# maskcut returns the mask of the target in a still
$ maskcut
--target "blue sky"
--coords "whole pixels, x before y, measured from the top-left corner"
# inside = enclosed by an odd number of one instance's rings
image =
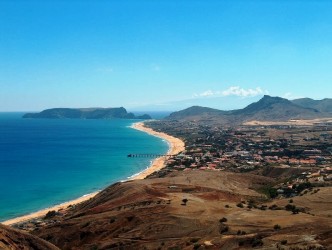
[[[35,111],[55,107],[114,107],[123,106],[131,110],[173,110],[183,108],[187,105],[202,104],[222,109],[238,108],[260,98],[265,94],[290,98],[307,97],[319,99],[332,97],[332,1],[171,1],[139,1],[90,1],[86,0],[48,1],[34,1],[0,0],[0,111]]]

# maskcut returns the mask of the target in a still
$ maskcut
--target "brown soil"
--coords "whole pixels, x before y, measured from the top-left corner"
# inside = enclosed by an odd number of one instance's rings
[[[6,226],[0,224],[0,249],[3,250],[15,250],[17,249],[28,250],[32,249],[37,250],[58,250],[60,249],[56,247],[50,243],[43,240],[35,236],[29,234],[22,231],[16,230]]]
[[[283,210],[260,210],[261,203],[257,208],[248,208],[248,201],[253,200],[257,203],[265,199],[263,195],[255,191],[255,189],[272,182],[271,178],[254,175],[212,171],[188,171],[173,173],[165,178],[147,179],[114,184],[100,193],[92,199],[80,205],[59,220],[57,224],[36,230],[34,234],[53,243],[62,249],[192,249],[196,247],[200,249],[250,249],[254,246],[269,249],[319,246],[327,248],[331,243],[331,231],[332,219],[329,212],[324,213],[320,206],[329,211],[330,202],[322,206],[312,205],[311,210],[316,216],[305,213],[293,214],[289,211]],[[323,188],[309,199],[306,195],[293,200],[298,206],[331,200],[329,188]],[[289,200],[277,200],[281,207]],[[274,229],[276,224],[280,225],[280,229]],[[243,208],[238,207],[239,203],[243,204]]]

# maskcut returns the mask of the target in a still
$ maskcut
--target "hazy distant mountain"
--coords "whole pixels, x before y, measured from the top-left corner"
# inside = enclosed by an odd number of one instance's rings
[[[293,103],[300,106],[308,108],[312,108],[322,112],[332,113],[332,99],[328,98],[327,98],[320,100],[316,100],[309,98],[300,98],[302,99],[298,99],[292,100]]]
[[[236,124],[254,120],[263,121],[286,121],[290,119],[309,119],[328,116],[326,113],[310,107],[304,107],[296,104],[286,99],[279,97],[273,97],[266,95],[258,101],[253,103],[242,109],[228,111],[224,111],[196,106],[180,111],[171,114],[167,119],[176,120],[207,121],[216,122],[224,124]]]
[[[204,107],[197,106],[193,106],[193,107],[188,108],[181,111],[171,113],[168,118],[171,119],[181,119],[187,117],[196,117],[200,118],[204,116],[218,116],[229,112],[225,111],[221,111],[221,110]]]
[[[243,108],[251,103],[258,101],[263,95],[259,96],[252,96],[244,98],[240,96],[230,96],[208,97],[198,97],[192,98],[176,101],[165,102],[157,104],[153,104],[141,106],[131,107],[130,110],[135,111],[143,111],[141,110],[150,111],[164,111],[173,112],[185,109],[192,106],[209,107],[214,109],[223,110],[230,110]]]
[[[118,108],[93,108],[81,109],[61,108],[47,109],[39,113],[28,113],[23,116],[23,118],[38,118],[59,119],[63,118],[76,119],[110,119],[114,118],[133,119],[151,119],[150,115],[145,114],[140,116],[136,116],[132,113],[128,113],[126,109],[122,107]]]

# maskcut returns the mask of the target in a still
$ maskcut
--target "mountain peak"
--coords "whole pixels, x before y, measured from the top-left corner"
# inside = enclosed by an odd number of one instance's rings
[[[281,97],[273,97],[269,95],[265,95],[258,101],[253,103],[242,109],[228,111],[224,111],[196,106],[180,111],[171,114],[167,119],[205,121],[213,121],[222,124],[239,124],[248,121],[256,120],[261,121],[285,121],[291,119],[309,119],[322,117],[326,117],[327,114],[321,111],[325,111],[332,110],[332,104],[329,100],[325,101],[319,101],[319,109],[314,108],[310,105],[305,106]]]

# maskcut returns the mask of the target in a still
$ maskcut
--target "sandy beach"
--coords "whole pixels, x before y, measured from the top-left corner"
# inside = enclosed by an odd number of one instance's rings
[[[90,199],[94,197],[98,192],[95,192],[90,194],[85,195],[77,199],[66,202],[52,207],[48,208],[26,215],[18,217],[5,221],[1,222],[1,224],[8,225],[16,224],[22,222],[42,217],[46,215],[50,211],[55,210],[55,211],[67,209],[69,205],[75,205]],[[166,134],[161,132],[157,132],[149,128],[145,127],[143,122],[133,123],[132,128],[145,132],[151,135],[159,137],[167,141],[170,148],[168,152],[169,155],[173,155],[177,154],[185,149],[184,142],[179,139]],[[151,165],[145,170],[127,180],[134,180],[143,179],[152,173],[159,170],[163,168],[165,163],[166,157],[159,157],[153,161]]]
[[[179,153],[185,149],[185,145],[183,141],[177,138],[176,138],[164,133],[155,131],[150,128],[145,127],[143,122],[133,123],[132,127],[138,130],[143,131],[151,135],[159,137],[165,140],[169,143],[170,148],[168,152],[168,155],[175,155]],[[163,168],[165,163],[166,157],[160,157],[156,159],[155,159],[149,168],[137,175],[130,179],[136,180],[134,179],[143,179],[145,178],[152,173],[159,170]]]

